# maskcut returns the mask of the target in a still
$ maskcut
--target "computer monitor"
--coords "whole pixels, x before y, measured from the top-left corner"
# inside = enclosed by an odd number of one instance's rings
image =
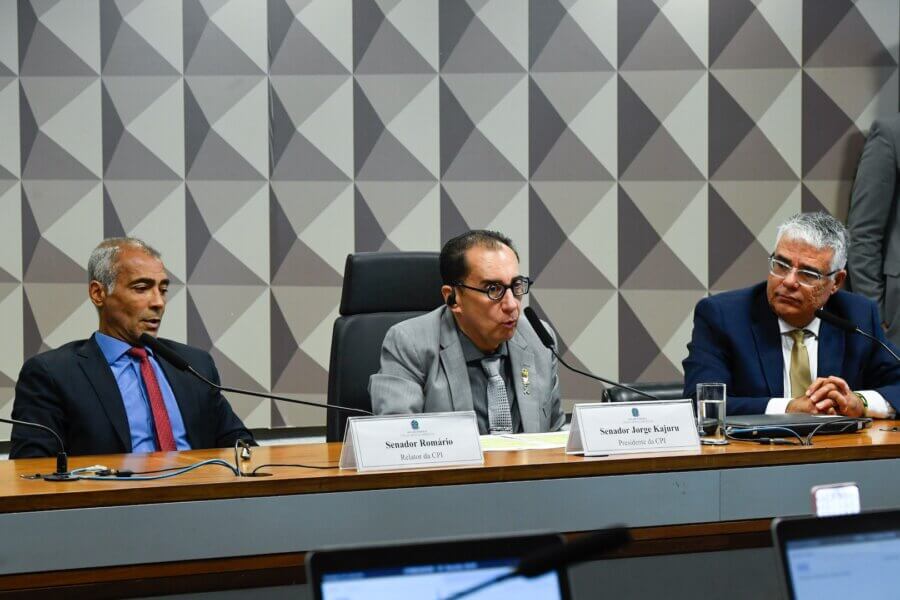
[[[471,539],[311,552],[307,559],[308,580],[315,600],[371,600],[409,598],[441,599],[515,569],[519,559],[538,549],[562,545],[562,537],[554,535],[534,535],[504,538]],[[507,580],[469,596],[473,600],[565,600],[570,599],[566,570],[558,570],[530,579],[518,577]]]
[[[889,510],[831,517],[775,519],[772,526],[774,541],[780,559],[788,598],[799,600],[854,597],[872,599],[900,597],[896,574],[900,568],[900,510]]]

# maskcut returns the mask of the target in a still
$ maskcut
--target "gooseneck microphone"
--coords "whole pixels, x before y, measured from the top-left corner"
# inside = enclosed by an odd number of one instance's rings
[[[515,570],[449,596],[446,600],[457,600],[506,580],[518,577],[532,578],[553,570],[586,561],[608,552],[618,549],[631,541],[630,532],[624,527],[618,526],[612,528],[595,532],[581,536],[560,546],[554,546],[536,551],[520,559]]]
[[[574,372],[612,386],[628,390],[639,395],[652,400],[659,400],[655,396],[634,388],[578,369],[566,363],[556,350],[553,338],[547,330],[534,310],[529,306],[524,309],[524,314],[541,341],[554,355],[562,365]]]
[[[330,409],[370,416],[373,414],[363,409],[301,400],[270,394],[223,386],[213,382],[194,369],[183,357],[148,333],[143,333],[139,339],[144,346],[149,348],[156,354],[167,361],[178,370],[185,371],[212,387],[221,391],[235,393],[263,398],[268,398],[297,404]]]
[[[560,548],[555,547],[537,551],[521,560],[516,570],[516,574],[527,577],[535,577],[551,570],[579,563],[605,553],[618,549],[631,541],[631,535],[627,528],[620,526],[610,528],[580,536],[571,541],[566,543]]]
[[[56,438],[59,449],[56,456],[56,472],[45,475],[41,475],[41,478],[48,481],[73,481],[78,479],[70,473],[68,469],[68,459],[61,436],[51,428],[41,424],[9,418],[9,419],[0,417],[0,422],[5,422],[10,424],[40,429],[50,433]]]
[[[827,311],[821,308],[815,310],[815,315],[824,321],[848,333],[861,335],[865,337],[879,345],[894,357],[900,363],[900,357],[883,341],[863,330],[852,322]]]

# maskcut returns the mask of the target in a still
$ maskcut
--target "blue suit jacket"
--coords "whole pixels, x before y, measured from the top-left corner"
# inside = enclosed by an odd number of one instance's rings
[[[766,284],[762,283],[752,287],[720,294],[701,300],[695,308],[692,340],[688,345],[689,355],[683,362],[685,377],[685,397],[695,397],[696,384],[704,382],[723,382],[727,384],[727,414],[764,414],[769,398],[784,397],[782,344],[777,317],[771,309],[766,298]],[[884,350],[863,336],[846,333],[827,323],[821,322],[818,341],[818,377],[835,375],[845,379],[852,390],[876,390],[896,409],[900,408],[900,365]],[[860,295],[839,291],[829,299],[825,309],[854,323],[861,329],[885,341],[876,304]]]

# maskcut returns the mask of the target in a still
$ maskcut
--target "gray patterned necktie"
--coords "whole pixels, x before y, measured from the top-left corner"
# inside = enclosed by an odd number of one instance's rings
[[[488,411],[490,431],[491,434],[512,432],[512,420],[505,382],[500,374],[501,362],[501,356],[490,356],[481,359],[481,365],[488,379],[487,388]]]

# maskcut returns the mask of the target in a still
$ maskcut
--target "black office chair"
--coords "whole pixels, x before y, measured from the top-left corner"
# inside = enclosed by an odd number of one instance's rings
[[[675,382],[651,383],[634,383],[626,384],[631,387],[649,394],[660,400],[674,400],[683,398],[683,382],[679,381]],[[606,391],[609,402],[630,402],[635,401],[650,400],[650,399],[626,389],[609,386]]]
[[[339,317],[334,322],[329,370],[328,403],[371,411],[372,407],[368,391],[369,376],[380,369],[380,349],[387,330],[396,323],[432,310],[443,303],[440,289],[442,284],[439,268],[439,254],[435,252],[398,252],[382,253],[368,252],[348,255],[345,266]],[[348,413],[329,409],[327,417],[326,441],[342,441]]]

